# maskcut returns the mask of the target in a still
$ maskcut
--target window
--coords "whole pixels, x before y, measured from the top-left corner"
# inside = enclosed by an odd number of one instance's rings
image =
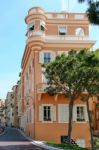
[[[77,106],[77,121],[85,121],[85,113],[84,106]]]
[[[84,15],[75,15],[74,17],[75,19],[80,20],[84,19]]]
[[[29,74],[31,74],[31,64],[29,67]]]
[[[45,31],[45,22],[44,21],[40,21],[40,29],[43,31]]]
[[[44,63],[49,63],[51,60],[51,53],[50,52],[46,52],[45,54],[44,52]]]
[[[28,25],[28,31],[33,31],[34,29],[34,22]]]
[[[43,106],[43,121],[51,121],[51,106]]]
[[[67,30],[66,32],[66,26],[60,26],[59,29],[59,35],[66,35]]]
[[[75,31],[75,35],[78,36],[84,36],[84,30],[81,28],[77,28]]]
[[[39,63],[48,63],[55,60],[56,54],[56,52],[49,50],[44,50],[40,52],[39,55]]]
[[[26,80],[28,80],[28,73],[26,73]]]

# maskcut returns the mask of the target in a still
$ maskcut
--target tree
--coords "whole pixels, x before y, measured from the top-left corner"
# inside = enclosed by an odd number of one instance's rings
[[[67,56],[64,54],[61,55],[56,57],[55,61],[52,62],[48,64],[44,65],[45,69],[45,73],[44,73],[47,80],[48,88],[46,88],[46,92],[47,90],[48,94],[53,95],[61,92],[64,96],[69,98],[69,116],[68,133],[68,142],[70,145],[71,141],[72,124],[73,114],[73,107],[74,103],[79,96],[80,96],[84,89],[83,88],[82,83],[83,75],[81,71],[81,61],[75,56],[77,55],[76,51],[73,51],[73,50],[69,52],[68,56]]]
[[[91,97],[95,96],[99,96],[99,58],[97,54],[99,52],[91,52],[85,49],[77,53],[74,51],[70,51],[68,56],[67,56],[64,54],[60,56],[57,56],[55,61],[45,65],[46,70],[45,71],[45,75],[47,79],[49,87],[45,90],[51,95],[52,95],[56,94],[60,92],[64,94],[65,96],[69,98],[69,115],[68,134],[68,141],[70,145],[70,142],[72,129],[73,105],[76,100],[78,97],[82,97],[82,93],[86,91],[86,96],[82,98],[86,101],[86,103],[89,121],[90,132],[91,138],[91,144],[92,150],[94,150],[93,137],[93,135],[91,125],[91,117],[89,107],[89,101]]]
[[[96,0],[95,2],[92,0],[78,0],[78,2],[82,3],[86,1],[88,2],[88,9],[86,11],[88,18],[91,24],[98,25],[99,25],[99,1]]]
[[[87,96],[83,97],[84,101],[86,102],[87,110],[89,121],[90,132],[91,138],[91,146],[92,150],[95,150],[94,146],[93,135],[93,131],[91,125],[91,115],[89,107],[89,101],[93,99],[90,99],[95,96],[96,98],[99,94],[99,55],[96,55],[99,51],[91,52],[89,52],[81,51],[78,55],[79,60],[82,62],[83,81],[82,85],[83,83],[83,87],[85,87],[86,95]]]

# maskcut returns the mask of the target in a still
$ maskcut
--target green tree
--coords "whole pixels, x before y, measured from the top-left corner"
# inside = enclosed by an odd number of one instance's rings
[[[68,56],[67,56],[64,54],[61,55],[56,57],[55,61],[52,62],[43,66],[45,66],[45,77],[47,78],[48,88],[46,88],[46,92],[47,90],[48,94],[53,95],[61,92],[65,96],[69,98],[69,116],[68,133],[68,142],[70,145],[71,141],[72,124],[73,114],[73,107],[74,103],[79,96],[80,96],[83,91],[84,90],[82,85],[83,79],[82,75],[83,75],[81,71],[81,61],[76,57],[77,53],[73,50],[69,52]]]
[[[86,11],[88,18],[91,24],[98,25],[99,25],[99,1],[95,0],[97,1],[91,0],[78,0],[79,3],[82,3],[86,1],[88,2],[88,7]]]
[[[65,96],[69,98],[69,115],[68,134],[68,142],[70,143],[72,128],[73,109],[73,105],[76,99],[82,95],[83,94],[81,93],[86,91],[86,97],[83,98],[86,103],[89,121],[90,132],[91,138],[91,144],[92,150],[94,150],[93,137],[93,135],[91,125],[91,117],[89,107],[89,99],[90,101],[93,96],[99,96],[99,55],[99,50],[95,51],[96,52],[91,52],[85,49],[77,53],[74,51],[70,51],[68,56],[67,56],[64,54],[60,56],[57,56],[55,61],[45,65],[46,70],[45,71],[45,75],[47,79],[49,87],[45,90],[51,95],[52,95],[56,94],[60,92],[64,94]]]
[[[79,60],[82,62],[82,69],[83,79],[83,83],[82,83],[84,88],[85,88],[86,93],[86,97],[85,97],[82,99],[86,102],[87,110],[89,121],[90,134],[91,138],[91,146],[92,150],[95,150],[94,146],[93,135],[93,131],[91,125],[91,115],[89,107],[89,101],[93,99],[90,99],[95,96],[97,97],[99,93],[99,58],[97,54],[96,56],[97,52],[98,51],[92,52],[81,51],[78,55]]]

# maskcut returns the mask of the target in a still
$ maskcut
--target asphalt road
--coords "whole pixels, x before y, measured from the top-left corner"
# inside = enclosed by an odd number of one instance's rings
[[[46,150],[46,149],[36,146],[30,143],[32,142],[30,141],[18,130],[14,128],[7,128],[4,134],[0,135],[0,150]]]

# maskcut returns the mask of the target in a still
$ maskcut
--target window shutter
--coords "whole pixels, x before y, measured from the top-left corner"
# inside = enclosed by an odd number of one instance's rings
[[[62,123],[68,123],[69,119],[69,109],[68,105],[64,104],[59,104],[59,122]]]
[[[56,56],[56,52],[51,52],[51,61],[54,61]]]
[[[84,108],[85,116],[85,121],[89,121],[88,117],[87,108],[85,104]]]
[[[44,63],[44,52],[41,51],[39,54],[39,63]]]
[[[35,122],[34,121],[34,109],[32,105],[31,110],[31,123]]]
[[[73,121],[77,121],[77,106],[75,104],[73,107]]]
[[[28,123],[30,123],[30,119],[29,110],[28,108],[27,113]]]
[[[41,106],[39,106],[39,121],[43,121],[43,107]]]
[[[52,106],[52,117],[53,115],[52,120],[55,121],[56,121],[56,106]]]

